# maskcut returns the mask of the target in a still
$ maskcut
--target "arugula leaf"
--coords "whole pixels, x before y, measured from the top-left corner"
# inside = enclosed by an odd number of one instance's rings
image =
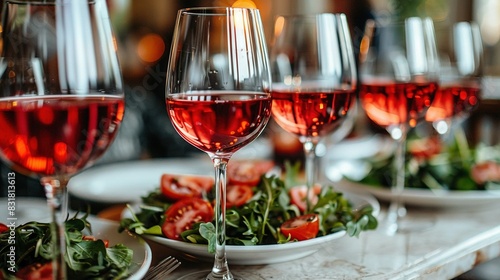
[[[88,215],[78,218],[76,214],[75,216],[65,221],[66,248],[65,257],[69,279],[122,279],[128,277],[129,273],[128,268],[132,261],[133,251],[120,243],[111,247],[107,248],[102,240],[84,240],[84,229],[91,229],[90,223],[86,219]],[[43,264],[51,261],[53,257],[51,240],[51,224],[32,221],[16,227],[15,232],[16,239],[15,241],[16,251],[20,254],[16,260],[16,271],[24,267],[35,264]],[[0,268],[5,275],[14,276],[6,269],[11,266],[7,261],[7,254],[10,250],[10,231],[0,234]]]
[[[204,223],[200,224],[199,229],[200,235],[208,241],[208,251],[211,253],[215,253],[216,249],[216,241],[215,226],[211,223]]]
[[[136,214],[130,205],[127,205],[127,207],[131,213],[132,218],[125,218],[120,221],[120,225],[118,230],[120,233],[126,230],[133,232],[139,235],[146,234],[158,235],[161,236],[162,234],[161,227],[160,225],[163,219],[164,208],[141,206],[141,212]]]

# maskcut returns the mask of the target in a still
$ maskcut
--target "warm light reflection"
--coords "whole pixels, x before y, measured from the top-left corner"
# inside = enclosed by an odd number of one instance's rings
[[[378,104],[369,103],[365,103],[367,104],[364,104],[365,108],[365,110],[370,119],[375,120],[379,125],[383,126],[387,126],[395,124],[399,124],[404,119],[401,117],[396,113],[388,112],[384,109],[380,109]]]
[[[66,162],[67,156],[67,145],[63,142],[57,142],[54,146],[54,158],[56,162],[58,162],[62,163]]]
[[[118,121],[122,121],[123,119],[125,108],[124,103],[122,102],[120,103],[119,104],[118,109],[116,115],[116,117]]]
[[[238,0],[232,4],[232,7],[243,8],[257,8],[254,2],[250,0]]]
[[[375,22],[372,20],[368,20],[366,24],[365,33],[360,43],[359,58],[360,63],[365,61],[369,50],[371,41],[375,27]]]
[[[150,63],[154,62],[160,59],[163,55],[165,51],[165,44],[161,36],[151,33],[142,37],[139,42],[137,46],[137,53],[141,60]]]
[[[281,33],[283,29],[285,20],[284,17],[281,16],[276,19],[274,27],[274,37],[277,38],[278,38]]]
[[[44,172],[48,173],[52,172],[53,167],[52,169],[51,167],[53,164],[52,160],[45,157],[28,157],[25,164],[26,168],[34,172]]]
[[[24,138],[26,137],[18,136],[17,136],[15,140],[15,148],[17,153],[20,158],[24,158],[30,156],[30,154],[26,139]]]

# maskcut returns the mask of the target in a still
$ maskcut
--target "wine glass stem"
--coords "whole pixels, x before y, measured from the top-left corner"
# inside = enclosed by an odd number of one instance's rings
[[[388,218],[388,233],[392,234],[396,233],[399,229],[399,218],[406,215],[406,209],[402,201],[401,196],[405,186],[405,161],[406,145],[407,131],[406,127],[401,127],[401,137],[395,142],[397,143],[395,152],[394,161],[394,174],[395,174],[392,186],[391,191],[393,195],[393,199],[389,207]]]
[[[225,246],[226,237],[225,230],[226,206],[226,170],[229,159],[215,157],[213,160],[215,172],[215,185],[216,189],[215,210],[215,222],[216,248],[214,265],[210,274],[206,279],[233,279],[233,277],[229,270],[226,257]]]
[[[315,183],[316,172],[314,167],[316,162],[316,148],[317,144],[312,141],[308,140],[304,142],[305,166],[305,171],[307,191],[308,194],[311,192],[313,187]],[[312,206],[309,199],[309,195],[306,195],[306,202],[307,212],[309,212]]]
[[[65,226],[64,221],[67,215],[67,194],[66,190],[67,180],[65,179],[60,180],[52,177],[45,177],[41,179],[41,183],[44,187],[48,206],[51,214],[52,248],[53,246],[52,252],[54,253],[52,262],[53,274],[53,279],[59,280],[62,279],[67,279],[66,274],[66,263],[64,257],[66,250]]]

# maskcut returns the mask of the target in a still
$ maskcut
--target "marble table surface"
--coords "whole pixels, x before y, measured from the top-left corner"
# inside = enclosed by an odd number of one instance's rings
[[[470,270],[479,264],[500,256],[500,205],[491,204],[478,207],[473,207],[446,209],[426,209],[410,208],[408,212],[409,221],[414,228],[408,231],[391,236],[387,235],[382,227],[375,231],[363,232],[358,238],[346,236],[327,243],[318,251],[306,257],[287,262],[264,265],[244,266],[230,265],[230,270],[246,279],[392,279],[450,279]],[[154,242],[149,242],[153,250],[154,263],[169,255],[177,256],[183,263],[168,279],[176,279],[188,273],[203,269],[211,269],[211,263],[185,258],[181,252],[177,252]],[[379,219],[383,222],[384,208]]]
[[[328,279],[451,279],[468,271],[480,264],[500,256],[500,205],[496,203],[472,207],[435,209],[427,208],[408,208],[408,217],[413,230],[390,236],[385,233],[382,226],[374,231],[362,232],[358,238],[346,236],[326,242],[317,252],[302,258],[285,262],[261,265],[233,265],[229,263],[231,271],[242,276],[246,279],[313,279],[317,280]],[[176,256],[183,264],[166,279],[177,279],[186,274],[211,267],[211,262],[197,260],[180,252],[148,240],[153,253],[153,265],[168,256]],[[45,218],[47,211],[34,211],[23,213],[29,209],[25,207],[19,209],[18,214],[28,216],[32,219]],[[43,207],[43,200],[28,203],[33,207],[39,204]],[[384,204],[379,219],[383,224],[385,210]]]

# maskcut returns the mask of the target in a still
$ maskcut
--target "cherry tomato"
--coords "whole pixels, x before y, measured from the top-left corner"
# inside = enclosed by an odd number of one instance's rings
[[[197,197],[201,197],[203,191],[207,192],[211,190],[214,184],[214,179],[210,177],[200,176],[178,175],[166,174],[161,175],[161,186],[160,188],[163,195],[167,198],[173,200],[179,200],[187,198]]]
[[[297,206],[302,212],[306,211],[307,207],[306,196],[307,191],[307,187],[305,186],[295,186],[290,189],[289,192],[291,199],[291,203]],[[309,194],[309,200],[311,205],[315,205],[318,201],[318,196],[321,192],[321,186],[319,185],[314,185]]]
[[[499,181],[500,179],[500,164],[497,163],[493,161],[486,161],[478,163],[477,163],[472,166],[470,174],[471,174],[471,178],[478,184],[483,184],[489,181]]]
[[[39,263],[27,266],[19,270],[20,271],[16,274],[16,278],[20,279],[29,280],[51,280],[53,279],[52,272],[52,264],[53,263],[49,262],[48,263],[42,264]]]
[[[226,197],[226,208],[229,208],[234,206],[239,207],[245,204],[253,195],[253,191],[251,186],[237,185],[229,185],[227,186]]]
[[[414,158],[419,158],[425,160],[432,158],[435,155],[440,153],[442,148],[442,141],[437,137],[431,137],[423,139],[412,140],[408,142],[408,150]]]
[[[306,215],[299,216],[286,221],[281,225],[280,230],[287,238],[289,235],[292,240],[295,239],[299,241],[315,238],[317,236],[319,229],[319,219],[317,214],[308,214]]]
[[[2,223],[0,223],[0,234],[8,231],[10,229],[7,227],[8,226]]]
[[[256,160],[252,161],[234,161],[229,163],[227,169],[228,184],[243,185],[256,186],[260,181],[261,176],[270,171],[274,166],[274,162],[270,160]]]
[[[209,202],[200,198],[189,198],[187,199],[179,200],[168,208],[165,213],[165,220],[162,226],[162,231],[163,235],[170,239],[181,240],[180,234],[185,231],[190,229],[194,223],[201,222],[209,222],[213,220],[214,212],[213,208]]]

